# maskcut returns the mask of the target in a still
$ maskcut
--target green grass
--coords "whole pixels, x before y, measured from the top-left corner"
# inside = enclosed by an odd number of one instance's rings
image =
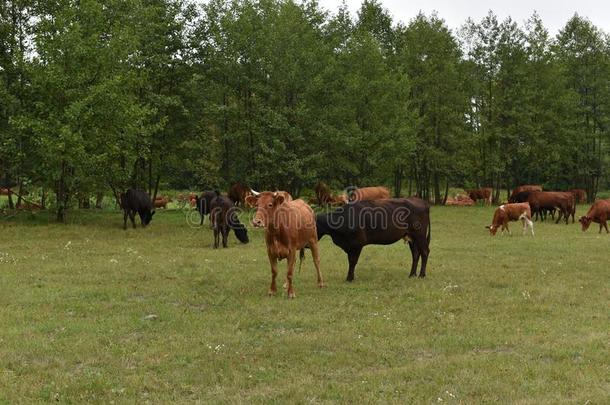
[[[24,214],[0,223],[0,403],[27,403],[44,401],[116,403],[129,402],[318,402],[473,403],[478,402],[607,404],[610,399],[610,274],[609,270],[610,236],[597,234],[597,226],[582,234],[579,225],[535,224],[536,238],[521,236],[518,224],[511,224],[514,236],[490,237],[484,227],[491,221],[492,209],[479,207],[432,208],[432,242],[427,280],[407,278],[411,257],[403,243],[365,247],[352,284],[346,284],[347,258],[327,237],[321,243],[322,270],[327,287],[318,290],[310,254],[296,278],[296,300],[265,296],[271,279],[261,230],[250,230],[251,244],[240,246],[231,234],[228,249],[212,250],[212,230],[187,226],[184,211],[159,211],[149,228],[123,231],[120,212],[72,213],[69,225],[56,225],[43,214]],[[285,274],[285,261],[280,263],[281,279]],[[152,313],[159,319],[145,320]]]

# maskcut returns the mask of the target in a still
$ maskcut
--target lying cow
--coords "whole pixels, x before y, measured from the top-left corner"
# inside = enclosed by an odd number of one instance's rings
[[[472,199],[475,203],[479,200],[483,200],[483,205],[491,205],[492,200],[492,196],[493,188],[487,188],[471,189],[467,189],[465,190],[471,200]]]
[[[247,196],[245,200],[248,204],[257,208],[256,214],[252,224],[256,227],[265,228],[265,238],[268,256],[271,267],[272,277],[269,295],[275,295],[277,291],[276,282],[278,260],[287,259],[287,292],[289,298],[294,298],[295,294],[292,280],[295,264],[297,251],[301,251],[301,256],[305,247],[311,248],[314,263],[317,273],[317,280],[319,288],[324,286],[319,266],[320,260],[315,216],[313,210],[302,200],[287,201],[286,195],[279,192],[263,192],[256,195]]]
[[[240,223],[237,213],[237,210],[232,201],[227,197],[218,195],[210,202],[210,216],[215,238],[214,248],[218,248],[220,235],[222,235],[222,244],[225,249],[227,246],[227,240],[230,228],[234,231],[236,237],[240,242],[245,244],[249,242],[249,240],[246,227]]]
[[[196,196],[196,208],[200,216],[200,225],[203,225],[204,220],[205,216],[210,214],[211,210],[211,203],[216,197],[221,194],[217,191],[203,191],[201,196]]]
[[[129,189],[120,195],[121,204],[120,204],[124,212],[124,229],[127,229],[127,217],[129,216],[134,229],[136,228],[135,219],[135,213],[137,212],[140,217],[142,227],[146,226],[150,223],[155,212],[149,194],[141,190]]]
[[[602,230],[602,227],[605,228],[606,232],[609,233],[608,227],[606,222],[610,215],[610,200],[596,200],[593,204],[588,211],[587,214],[579,218],[579,222],[581,223],[583,232],[587,230],[592,222],[599,223],[599,234]]]
[[[385,245],[394,243],[402,239],[408,242],[412,255],[412,265],[409,277],[416,277],[418,263],[421,256],[421,268],[419,276],[423,278],[426,274],[426,266],[429,254],[430,230],[429,205],[424,201],[415,197],[404,199],[389,199],[373,201],[362,201],[346,205],[330,213],[319,214],[316,219],[318,239],[329,234],[334,244],[340,247],[348,256],[349,267],[346,281],[353,281],[356,266],[363,247],[372,244],[378,244]]]
[[[377,187],[368,187],[349,189],[347,193],[347,202],[370,201],[390,198],[390,190],[386,187],[379,186]]]
[[[529,203],[525,202],[526,203],[515,203],[502,205],[496,209],[493,217],[492,224],[485,227],[490,230],[490,235],[494,236],[499,228],[501,228],[501,232],[503,236],[505,229],[511,236],[512,234],[507,224],[512,221],[521,221],[523,225],[523,234],[525,235],[528,226],[530,228],[532,236],[534,235],[533,223],[531,219],[531,211]]]

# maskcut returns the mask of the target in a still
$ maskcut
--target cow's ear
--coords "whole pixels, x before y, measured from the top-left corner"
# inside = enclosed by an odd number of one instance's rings
[[[257,205],[258,197],[259,196],[249,195],[247,197],[246,195],[245,201],[250,207],[254,207]]]
[[[281,205],[285,200],[285,196],[281,194],[277,194],[274,198],[274,205]]]

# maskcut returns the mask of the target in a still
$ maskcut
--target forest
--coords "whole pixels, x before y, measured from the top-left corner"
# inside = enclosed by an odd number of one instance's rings
[[[282,189],[298,196],[321,180],[338,189],[348,186],[388,185],[396,196],[416,194],[436,204],[444,204],[450,187],[494,187],[496,199],[503,199],[507,190],[519,184],[541,184],[547,189],[585,188],[591,200],[608,186],[608,146],[610,110],[610,37],[584,16],[573,15],[556,35],[550,33],[536,12],[526,21],[500,20],[491,10],[481,21],[468,20],[457,30],[450,29],[440,15],[415,15],[408,22],[396,21],[378,0],[364,0],[354,17],[345,6],[327,11],[314,0],[212,0],[203,2],[180,0],[4,0],[0,7],[0,187],[11,187],[19,197],[33,195],[63,220],[66,210],[105,193],[137,187],[157,196],[159,189],[224,189],[237,180],[259,189]]]

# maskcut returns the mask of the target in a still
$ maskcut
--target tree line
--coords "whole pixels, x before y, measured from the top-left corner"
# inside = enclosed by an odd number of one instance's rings
[[[502,21],[491,11],[480,21],[469,20],[453,32],[437,14],[415,16],[407,23],[396,22],[377,0],[364,0],[354,19],[344,5],[330,13],[313,0],[210,0],[203,3],[186,0],[4,0],[0,6],[0,185],[12,187],[20,197],[39,189],[44,203],[56,210],[58,220],[63,220],[67,209],[106,191],[137,187],[156,195],[160,187],[184,189],[223,188],[238,180],[260,189],[283,189],[297,195],[321,180],[336,188],[382,184],[391,186],[396,195],[415,194],[441,205],[446,201],[449,187],[493,186],[496,196],[518,184],[537,183],[550,189],[585,188],[591,200],[607,184],[608,120],[610,116],[610,38],[585,17],[574,15],[554,37],[535,13],[522,25],[509,18]]]

